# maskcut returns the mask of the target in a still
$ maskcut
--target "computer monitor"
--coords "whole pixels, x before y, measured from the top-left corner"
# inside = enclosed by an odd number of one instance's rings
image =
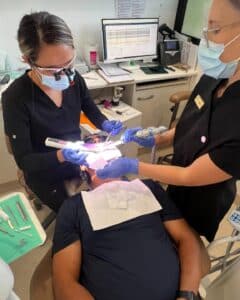
[[[193,0],[179,0],[178,8],[176,17],[175,26],[175,30],[190,37],[193,43],[198,44],[202,36],[202,29],[206,26],[207,22],[208,12],[211,4],[211,0],[203,0],[199,1]]]
[[[157,57],[157,43],[159,20],[158,18],[135,18],[133,19],[102,19],[103,48],[103,59],[105,63],[112,63],[128,61],[132,61],[141,60],[148,61],[153,59]]]

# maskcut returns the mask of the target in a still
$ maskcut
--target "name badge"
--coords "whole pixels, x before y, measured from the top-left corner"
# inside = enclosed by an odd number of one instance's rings
[[[206,104],[205,103],[201,96],[199,94],[194,100],[195,103],[199,110],[203,108],[202,107]]]

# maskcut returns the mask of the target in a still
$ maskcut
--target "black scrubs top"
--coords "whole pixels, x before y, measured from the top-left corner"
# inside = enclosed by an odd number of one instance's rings
[[[24,75],[14,81],[2,95],[2,100],[5,134],[9,137],[15,160],[21,170],[23,170],[27,183],[40,199],[45,202],[55,210],[56,204],[49,203],[55,201],[61,202],[66,197],[63,185],[64,180],[79,176],[79,166],[67,162],[61,163],[57,160],[56,149],[45,146],[45,138],[50,137],[74,141],[81,139],[81,132],[79,126],[80,116],[80,112],[83,111],[96,127],[101,128],[103,121],[107,119],[100,111],[91,98],[83,78],[76,72],[74,80],[75,84],[63,91],[62,107],[57,107],[53,101],[31,80],[26,72]],[[51,192],[54,196],[54,201]]]
[[[190,225],[201,235],[205,236],[209,241],[213,240],[220,222],[232,204],[236,194],[236,180],[240,178],[240,81],[237,81],[227,88],[222,97],[218,98],[214,98],[215,90],[223,82],[204,75],[194,90],[176,128],[176,132],[174,142],[174,150],[173,165],[185,167],[190,165],[199,157],[207,153],[215,164],[224,171],[232,176],[232,179],[219,183],[206,186],[196,187],[187,187],[169,186],[168,191],[170,195]]]

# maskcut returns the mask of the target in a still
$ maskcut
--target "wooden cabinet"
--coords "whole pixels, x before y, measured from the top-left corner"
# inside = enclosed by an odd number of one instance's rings
[[[168,126],[170,121],[171,115],[170,109],[173,105],[169,100],[170,96],[176,92],[189,89],[189,79],[177,79],[175,80],[170,80],[153,83],[149,83],[137,84],[135,93],[134,98],[132,104],[136,109],[142,112],[142,127],[145,128],[151,126],[156,127],[162,125]]]

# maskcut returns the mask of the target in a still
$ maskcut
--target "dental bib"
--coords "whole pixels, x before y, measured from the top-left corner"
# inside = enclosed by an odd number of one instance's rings
[[[94,231],[104,229],[133,219],[145,215],[160,211],[162,208],[149,188],[138,179],[129,182],[123,181],[116,181],[103,184],[94,190],[87,192],[83,191],[82,194],[83,201],[90,220],[90,222]]]

